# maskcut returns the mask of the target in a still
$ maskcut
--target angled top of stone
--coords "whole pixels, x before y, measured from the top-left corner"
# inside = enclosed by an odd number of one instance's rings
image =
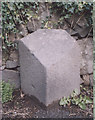
[[[39,61],[43,64],[48,67],[49,66],[61,60],[59,59],[61,58],[65,59],[66,58],[72,59],[74,58],[75,60],[77,56],[78,58],[80,54],[80,50],[78,45],[75,39],[68,34],[65,30],[57,29],[40,29],[35,32],[21,39],[21,41],[27,48],[31,53],[35,55],[38,60],[39,58]]]

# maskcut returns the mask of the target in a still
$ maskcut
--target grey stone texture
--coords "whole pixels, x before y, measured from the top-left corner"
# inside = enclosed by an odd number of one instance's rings
[[[77,41],[80,46],[81,50],[82,58],[81,62],[80,73],[81,75],[92,74],[93,72],[93,46],[94,48],[93,43],[93,38],[85,38]]]
[[[2,100],[0,96],[0,120],[2,119]]]
[[[80,48],[75,39],[70,36],[65,30],[57,29],[40,29],[35,32],[23,38],[19,41],[19,49],[20,69],[21,83],[21,87],[24,93],[27,94],[32,95],[39,99],[39,101],[46,105],[47,106],[53,102],[58,100],[64,96],[66,96],[66,97],[72,93],[72,91],[76,89],[80,92],[80,63],[81,57]]]
[[[88,85],[93,86],[93,74],[89,74],[91,75],[88,74],[87,75],[83,75],[84,85]]]
[[[2,119],[2,98],[1,94],[2,90],[1,85],[0,86],[0,120]],[[2,65],[2,48],[1,45],[2,47],[2,42],[0,38],[0,68]],[[0,69],[0,84],[2,80],[2,71]],[[1,4],[0,6],[1,8]]]
[[[6,63],[6,68],[13,69],[11,68],[16,68],[18,66],[18,62],[16,61],[7,60]]]
[[[19,59],[18,50],[13,51],[10,53],[10,60],[18,62],[18,59]],[[18,63],[18,64],[20,64]],[[18,66],[19,66],[19,65]]]
[[[4,69],[2,72],[2,80],[6,82],[9,82],[15,89],[20,88],[20,83],[19,72],[17,71]]]
[[[87,73],[87,75],[83,75],[84,85],[88,85],[86,86],[90,85],[90,77]]]
[[[90,84],[92,87],[94,82],[93,75],[94,74],[92,74],[89,76],[90,80]]]

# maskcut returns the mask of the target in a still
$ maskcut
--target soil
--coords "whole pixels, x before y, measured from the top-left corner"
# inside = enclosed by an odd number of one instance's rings
[[[15,90],[13,94],[13,100],[3,104],[3,118],[16,118],[14,119],[21,118],[92,118],[93,116],[93,104],[91,104],[87,105],[86,111],[81,109],[77,106],[73,105],[64,107],[60,106],[59,105],[59,101],[56,102],[51,105],[47,108],[38,102],[38,100],[36,100],[32,95],[31,97],[27,95],[21,94],[21,91],[19,90]],[[84,91],[80,91],[82,92],[82,94],[87,94],[88,93],[91,99],[93,96],[93,90],[90,86],[86,87],[87,91],[87,93],[85,93]]]

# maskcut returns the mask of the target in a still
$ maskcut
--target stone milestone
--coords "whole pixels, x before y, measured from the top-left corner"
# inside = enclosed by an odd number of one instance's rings
[[[56,101],[65,96],[67,97],[67,96],[71,94],[73,90],[77,89],[79,94],[80,90],[80,67],[81,55],[80,48],[75,39],[70,36],[65,30],[57,29],[40,29],[35,32],[23,38],[19,41],[19,53],[20,67],[21,87],[24,93],[26,94],[35,96],[38,100],[47,106],[55,101]]]

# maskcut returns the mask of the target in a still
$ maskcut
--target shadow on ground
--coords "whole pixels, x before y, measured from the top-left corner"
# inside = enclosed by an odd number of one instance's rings
[[[30,97],[26,95],[22,97],[21,98],[20,90],[16,90],[13,94],[14,97],[13,100],[7,103],[3,104],[3,118],[91,118],[93,117],[93,113],[91,111],[87,110],[83,110],[76,106],[64,107],[59,106],[59,101],[56,102],[49,106],[47,109],[38,102],[34,97]]]

